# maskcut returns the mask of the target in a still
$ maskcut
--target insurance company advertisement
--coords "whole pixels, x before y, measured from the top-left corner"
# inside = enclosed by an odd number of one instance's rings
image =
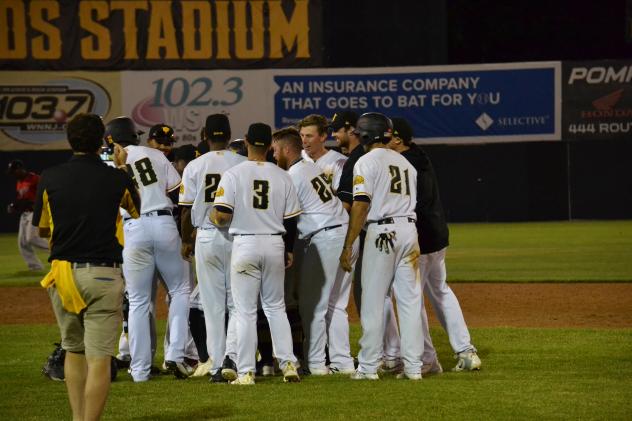
[[[563,133],[564,139],[573,140],[592,139],[629,139],[632,134],[632,61],[593,61],[589,62],[563,62],[563,94],[564,98],[563,113]]]
[[[0,72],[0,150],[44,150],[69,149],[65,131],[66,122],[79,113],[96,113],[106,120],[120,114],[120,75],[116,72],[26,72]]]

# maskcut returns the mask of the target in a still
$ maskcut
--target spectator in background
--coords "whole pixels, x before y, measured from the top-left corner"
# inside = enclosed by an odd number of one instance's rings
[[[18,245],[20,253],[31,271],[39,271],[43,269],[43,265],[35,252],[35,248],[39,248],[43,250],[48,250],[49,246],[46,240],[38,236],[37,228],[32,226],[33,210],[33,206],[40,177],[36,174],[28,171],[21,160],[14,160],[10,162],[6,173],[16,179],[16,200],[8,206],[7,212],[11,214],[16,213],[21,213],[18,234]]]

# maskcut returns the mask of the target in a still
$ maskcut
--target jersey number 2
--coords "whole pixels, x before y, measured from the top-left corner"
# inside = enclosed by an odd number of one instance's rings
[[[311,183],[313,187],[316,191],[320,198],[323,203],[325,203],[331,200],[333,196],[330,187],[327,177],[323,173],[321,175],[312,179]]]
[[[218,186],[221,178],[221,174],[206,174],[205,181],[205,202],[208,203],[214,202],[215,197]]]
[[[397,194],[402,194],[402,180],[400,168],[396,166],[389,166],[389,170],[391,177],[391,183],[390,192]],[[405,194],[410,196],[410,191],[408,170],[403,170],[404,178],[403,183],[405,186]]]
[[[140,180],[143,186],[147,186],[156,182],[157,182],[157,176],[153,168],[151,161],[147,157],[136,161],[133,163]],[[127,163],[128,173],[131,175],[135,185],[138,187],[138,183],[134,175],[135,173],[132,169],[131,165]]]
[[[254,193],[253,198],[253,207],[256,209],[267,209],[269,204],[269,182],[266,180],[253,180],[253,189]]]

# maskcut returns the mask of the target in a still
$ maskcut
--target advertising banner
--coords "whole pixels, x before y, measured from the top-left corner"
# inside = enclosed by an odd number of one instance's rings
[[[410,121],[416,139],[423,143],[471,143],[546,140],[560,140],[560,94],[559,90],[560,64],[547,62],[483,65],[429,67],[355,69],[324,69],[299,73],[295,71],[277,71],[273,81],[279,87],[274,97],[275,125],[280,126],[291,124],[308,114],[315,113],[331,117],[338,110],[351,109],[359,112],[377,111],[392,117],[404,117]]]
[[[169,0],[52,0],[42,1],[20,0],[1,0],[0,5],[0,68],[10,70],[59,70],[186,69],[300,67],[321,65],[322,7],[320,0]]]
[[[632,132],[632,61],[608,61],[598,62],[563,62],[563,96],[564,100],[563,113],[563,135],[565,140],[598,139],[629,139]]]
[[[78,113],[93,113],[103,116],[104,120],[120,114],[120,75],[116,72],[0,72],[0,150],[42,150],[69,149],[65,133],[65,123]]]

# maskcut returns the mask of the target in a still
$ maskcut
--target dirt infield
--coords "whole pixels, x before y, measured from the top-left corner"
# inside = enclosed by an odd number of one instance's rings
[[[541,327],[628,328],[632,327],[632,283],[575,283],[543,284],[479,283],[451,285],[461,304],[469,327]],[[4,310],[0,313],[0,324],[56,323],[45,289],[38,287],[1,287],[0,304]],[[158,317],[164,319],[166,315],[166,307],[162,288],[158,300]],[[349,310],[352,321],[357,321],[357,314],[352,303]],[[438,325],[435,317],[431,315],[431,325]]]

